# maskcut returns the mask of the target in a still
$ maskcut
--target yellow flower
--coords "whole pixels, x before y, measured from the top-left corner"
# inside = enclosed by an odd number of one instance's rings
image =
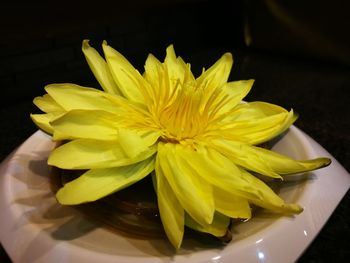
[[[119,53],[104,42],[103,49],[106,61],[84,39],[82,49],[91,69],[104,91],[71,84],[53,84],[46,87],[46,96],[34,98],[34,103],[46,114],[31,114],[33,121],[43,130],[52,135],[54,140],[68,140],[69,142],[55,149],[49,157],[48,164],[64,169],[87,169],[85,173],[59,190],[56,197],[61,204],[72,205],[93,201],[127,187],[153,173],[161,219],[166,233],[170,241],[176,248],[180,247],[184,232],[184,225],[218,236],[224,235],[231,218],[251,218],[251,204],[285,214],[301,213],[302,208],[296,204],[287,204],[262,181],[252,175],[250,171],[274,178],[281,178],[281,175],[303,172],[324,167],[331,162],[325,158],[302,161],[296,161],[284,156],[256,146],[282,133],[297,119],[294,113],[272,104],[262,102],[240,103],[253,86],[253,80],[227,82],[233,62],[231,54],[227,53],[196,79],[191,72],[189,65],[176,55],[172,45],[167,48],[163,64],[150,54],[145,62],[145,71],[142,75]]]

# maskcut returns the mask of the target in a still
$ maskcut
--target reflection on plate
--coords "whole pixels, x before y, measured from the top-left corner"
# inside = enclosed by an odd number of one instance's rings
[[[50,190],[50,169],[46,163],[49,154],[54,145],[48,136],[39,131],[34,134],[15,151],[2,163],[0,171],[0,209],[2,214],[0,224],[0,234],[1,242],[13,261],[18,262],[181,262],[231,262],[233,258],[238,262],[288,262],[295,261],[318,233],[350,186],[350,176],[330,154],[300,130],[292,126],[283,138],[276,143],[273,149],[297,159],[307,159],[323,156],[331,157],[333,162],[329,167],[303,175],[286,177],[279,194],[288,202],[297,202],[305,208],[304,213],[294,217],[278,217],[262,212],[248,222],[234,225],[232,230],[233,240],[226,246],[216,246],[204,240],[193,240],[189,238],[184,241],[183,248],[176,253],[168,243],[158,239],[138,239],[108,230],[87,219],[73,208],[59,206]]]

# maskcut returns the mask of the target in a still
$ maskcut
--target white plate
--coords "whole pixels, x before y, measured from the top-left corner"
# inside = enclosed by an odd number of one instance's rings
[[[333,157],[314,141],[300,130],[293,126],[283,138],[274,146],[274,150],[281,152],[297,159],[307,159],[323,156],[332,158],[332,163],[329,167],[301,176],[287,177],[279,194],[287,201],[300,203],[305,209],[303,213],[294,217],[274,217],[261,214],[248,222],[233,226],[233,239],[227,246],[215,247],[192,240],[185,241],[182,249],[176,253],[167,242],[160,240],[145,240],[135,239],[111,232],[84,218],[73,208],[59,206],[51,192],[49,182],[50,170],[46,163],[47,157],[54,146],[49,137],[38,130],[3,162],[0,169],[0,209],[1,213],[0,230],[1,242],[11,258],[15,262],[176,262],[232,262],[233,258],[237,262],[292,262],[296,260],[316,236],[350,186],[350,176],[346,171]]]

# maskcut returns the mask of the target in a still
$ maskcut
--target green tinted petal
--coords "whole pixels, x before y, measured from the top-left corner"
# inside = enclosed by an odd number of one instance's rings
[[[213,220],[211,224],[208,224],[202,225],[198,223],[187,214],[186,213],[185,220],[185,225],[188,227],[197,231],[211,234],[217,237],[221,237],[225,235],[228,229],[230,222],[230,218],[218,212],[215,212]]]
[[[294,160],[288,157],[278,153],[261,148],[252,146],[252,147],[247,146],[246,148],[249,156],[248,158],[252,158],[252,156],[267,164],[270,168],[270,169],[279,174],[292,174],[310,171],[324,167],[330,164],[330,159],[326,158],[320,158],[309,160],[299,160],[301,161]]]
[[[113,94],[119,95],[121,94],[118,87],[114,81],[107,64],[105,60],[101,57],[97,51],[89,45],[89,40],[84,40],[82,46],[82,50],[84,54],[89,66],[91,70],[103,89],[107,92]]]
[[[199,223],[206,224],[210,224],[212,221],[215,209],[214,202],[212,195],[212,190],[210,184],[199,177],[196,170],[189,166],[178,157],[181,151],[177,150],[183,146],[171,144],[164,144],[160,143],[158,147],[158,153],[159,163],[166,178],[182,206],[189,215]]]
[[[310,171],[324,167],[330,164],[330,159],[326,158],[320,158],[309,160],[294,160],[284,155],[259,147],[246,145],[238,142],[223,140],[212,140],[211,143],[217,150],[229,158],[235,163],[249,170],[268,176],[278,178],[280,174],[292,174]]]
[[[56,140],[68,140],[82,138],[90,139],[107,140],[113,140],[117,139],[118,134],[117,125],[118,116],[114,114],[105,111],[93,110],[73,110],[68,112],[61,117],[52,122],[51,124],[54,129],[54,134],[53,138]]]
[[[180,248],[182,241],[184,233],[184,210],[177,198],[173,190],[169,184],[159,164],[159,156],[157,156],[156,167],[155,166],[156,176],[156,189],[158,202],[158,206],[162,223],[165,231],[169,240],[175,248]]]
[[[144,178],[146,176],[154,169],[154,158],[150,158],[138,163],[127,166],[112,168],[90,170],[85,173],[76,179],[66,184],[57,192],[56,197],[61,204],[68,205],[74,205],[97,200],[129,186]]]
[[[130,64],[126,58],[110,46],[104,41],[102,46],[108,66],[115,82],[124,96],[130,100],[139,103],[144,104],[144,98],[142,94],[142,89],[144,89],[145,82],[139,72]]]
[[[111,100],[107,98],[107,94],[99,90],[91,88],[83,87],[78,85],[67,83],[62,84],[52,84],[45,87],[45,89],[50,96],[63,108],[67,111],[78,109],[83,110],[103,110],[109,112],[118,112],[118,107],[116,103],[111,102]]]
[[[106,141],[87,139],[78,139],[67,143],[53,150],[48,160],[48,164],[54,166],[64,169],[87,169],[108,168],[128,165],[139,162],[148,158],[154,154],[156,150],[150,148],[131,158],[118,141]]]

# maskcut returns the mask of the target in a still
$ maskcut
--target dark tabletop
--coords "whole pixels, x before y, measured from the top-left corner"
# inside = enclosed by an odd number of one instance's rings
[[[275,103],[288,109],[292,108],[301,115],[295,125],[312,137],[334,156],[349,172],[350,168],[349,160],[350,144],[350,125],[348,112],[350,93],[350,71],[347,67],[321,62],[312,62],[307,59],[301,59],[275,56],[270,54],[262,54],[256,51],[234,50],[235,64],[231,77],[232,80],[254,78],[256,81],[247,101],[260,100]],[[350,257],[350,247],[348,239],[350,235],[349,225],[350,219],[350,194],[347,193],[324,227],[299,260],[301,262],[344,262]],[[3,159],[14,149],[36,130],[29,117],[29,113],[35,111],[30,98],[1,107],[0,112],[0,158]],[[210,49],[206,50],[199,50],[185,58],[193,64],[205,65],[209,64],[222,53],[222,49]],[[4,250],[0,247],[0,262],[10,262]]]

